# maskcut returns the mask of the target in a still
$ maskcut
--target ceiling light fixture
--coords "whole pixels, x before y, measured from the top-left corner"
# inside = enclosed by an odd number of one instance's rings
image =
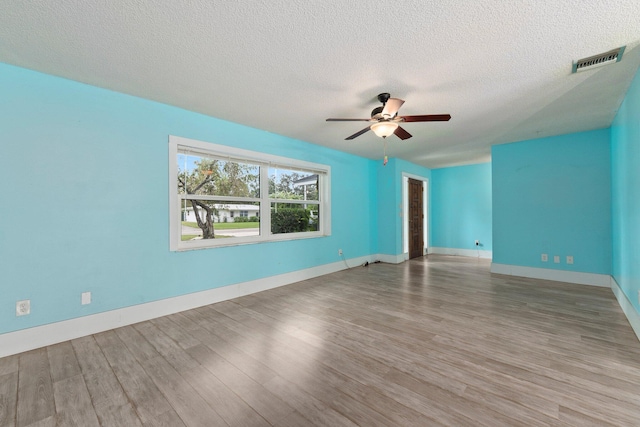
[[[398,127],[398,123],[394,122],[386,121],[381,121],[370,125],[370,129],[379,137],[385,138],[393,134]]]

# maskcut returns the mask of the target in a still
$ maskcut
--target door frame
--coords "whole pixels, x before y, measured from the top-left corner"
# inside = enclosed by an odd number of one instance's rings
[[[429,184],[429,179],[425,177],[413,174],[402,172],[402,230],[403,228],[402,237],[403,256],[405,261],[409,259],[409,234],[408,202],[408,179],[411,178],[415,180],[422,181],[423,189],[423,212],[424,216],[423,221],[423,227],[424,255],[428,254],[429,218],[429,212],[428,208],[429,204],[428,192]]]

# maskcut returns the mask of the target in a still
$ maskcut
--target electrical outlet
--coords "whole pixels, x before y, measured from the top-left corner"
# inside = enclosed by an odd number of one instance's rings
[[[81,303],[82,305],[86,305],[91,303],[91,292],[83,292],[81,295]]]
[[[479,240],[475,240],[475,246],[479,246]]]
[[[338,255],[341,256],[343,255],[343,253],[342,249],[339,249],[338,251]]]
[[[16,304],[16,316],[22,316],[30,314],[30,300],[21,300],[23,301],[18,301]]]
[[[572,264],[574,263],[574,259],[573,256],[569,255],[567,256],[566,257],[566,263],[568,264]]]
[[[544,253],[542,253],[541,256],[541,261],[543,262],[547,262],[548,260],[548,254]]]
[[[553,258],[553,262],[556,263],[560,263],[560,256],[556,255]]]

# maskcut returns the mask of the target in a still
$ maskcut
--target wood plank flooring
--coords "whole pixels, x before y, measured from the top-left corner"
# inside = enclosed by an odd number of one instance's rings
[[[489,274],[489,261],[432,255],[398,265],[372,264],[275,289],[0,359],[0,426],[334,426],[640,426],[640,344],[609,289]]]

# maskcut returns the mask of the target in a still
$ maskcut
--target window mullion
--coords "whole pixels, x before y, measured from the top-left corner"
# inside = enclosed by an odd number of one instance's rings
[[[252,202],[260,202],[261,200],[260,198],[248,197],[226,196],[209,195],[189,194],[181,194],[180,198],[184,200],[201,200],[222,201],[226,202],[230,201],[251,203]]]
[[[260,234],[263,238],[267,238],[270,234],[271,212],[269,197],[269,178],[268,173],[270,169],[266,166],[260,166],[260,197],[261,201],[260,206]]]

